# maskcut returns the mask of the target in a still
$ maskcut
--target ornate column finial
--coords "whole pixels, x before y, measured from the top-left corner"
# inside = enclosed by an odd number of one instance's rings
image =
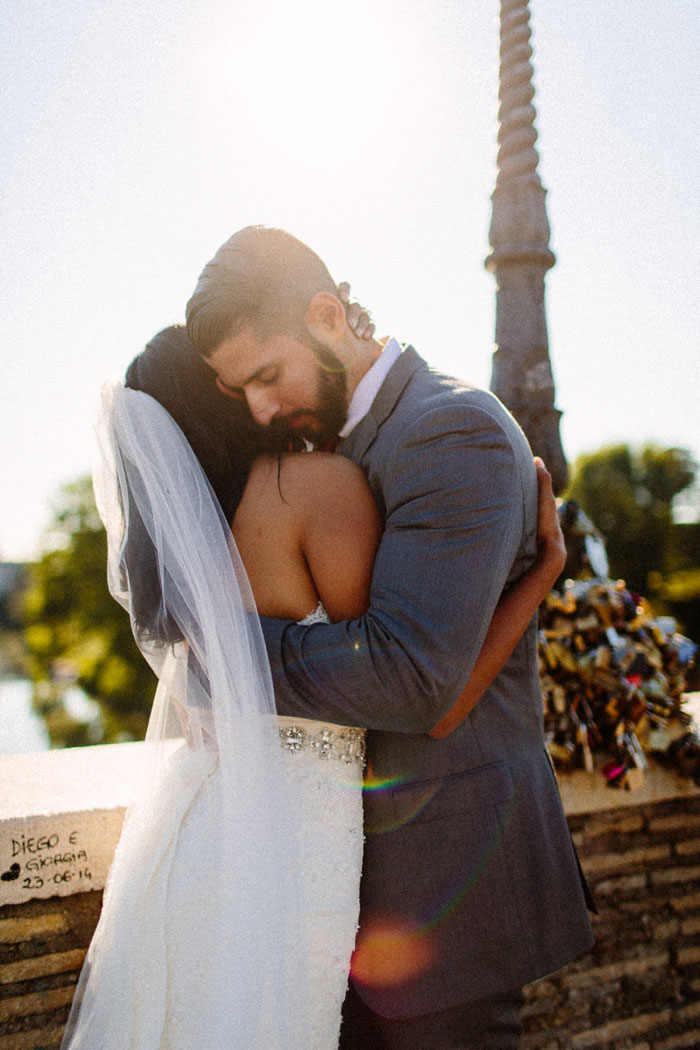
[[[496,348],[493,359],[491,389],[513,413],[527,435],[534,452],[542,457],[552,475],[555,491],[560,492],[566,485],[567,467],[559,433],[560,412],[554,407],[554,382],[550,362],[544,303],[544,276],[556,261],[549,247],[550,230],[545,207],[545,191],[539,178],[536,139],[532,57],[528,0],[501,0],[498,176],[492,198],[492,220],[489,233],[491,251],[484,264],[495,275],[497,284],[496,321]]]

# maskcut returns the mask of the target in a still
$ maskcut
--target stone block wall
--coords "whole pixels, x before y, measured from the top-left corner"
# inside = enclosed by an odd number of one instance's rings
[[[594,922],[596,941],[593,951],[556,974],[528,987],[521,1050],[677,1050],[700,1047],[700,797],[680,797],[650,804],[569,816],[571,831],[600,911]]]
[[[102,892],[94,891],[41,900],[33,900],[0,908],[0,1050],[49,1050],[59,1046],[82,964],[100,913]]]
[[[101,747],[88,747],[0,758],[0,1050],[54,1050],[59,1046],[81,968],[100,913],[103,888],[119,836],[131,786],[141,774],[144,752],[142,744],[124,744]]]

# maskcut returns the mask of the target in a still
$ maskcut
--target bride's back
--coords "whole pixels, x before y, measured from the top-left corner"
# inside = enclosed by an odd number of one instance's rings
[[[333,620],[357,617],[367,608],[371,573],[381,528],[377,510],[360,468],[344,457],[327,453],[259,454],[267,436],[256,428],[245,404],[222,395],[214,384],[213,371],[194,350],[183,326],[170,326],[157,335],[127,369],[126,385],[157,400],[178,425],[199,462],[233,530],[261,615],[299,620],[315,609],[321,599]]]
[[[378,511],[361,469],[343,456],[317,452],[258,457],[254,463],[231,526],[261,615],[287,619],[302,619],[322,601],[332,620],[351,619],[363,614],[368,605],[371,574],[381,529]]]

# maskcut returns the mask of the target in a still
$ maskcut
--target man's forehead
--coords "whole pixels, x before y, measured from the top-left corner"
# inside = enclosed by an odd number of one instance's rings
[[[209,355],[208,362],[217,374],[227,385],[243,387],[250,380],[265,361],[274,357],[275,351],[272,340],[265,342],[257,339],[250,327],[224,340]]]

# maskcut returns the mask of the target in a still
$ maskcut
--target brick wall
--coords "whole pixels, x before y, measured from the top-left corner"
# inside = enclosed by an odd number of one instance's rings
[[[700,797],[682,797],[671,800],[588,815],[569,816],[569,822],[582,864],[593,889],[600,913],[594,921],[596,944],[591,952],[553,976],[539,981],[528,987],[521,1050],[676,1050],[700,1047]]]
[[[100,912],[102,892],[88,892],[42,900],[33,900],[0,908],[0,1050],[47,1050],[59,1045],[81,967]]]

